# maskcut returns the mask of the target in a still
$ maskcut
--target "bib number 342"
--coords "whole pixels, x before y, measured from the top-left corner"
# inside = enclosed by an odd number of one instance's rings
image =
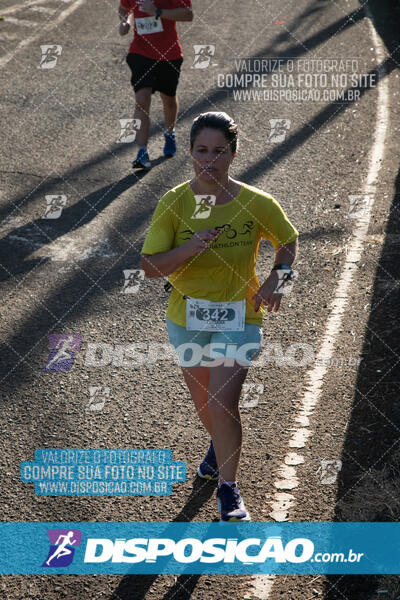
[[[192,298],[188,298],[186,306],[186,329],[192,331],[243,331],[245,326],[245,300],[234,302],[217,302]]]

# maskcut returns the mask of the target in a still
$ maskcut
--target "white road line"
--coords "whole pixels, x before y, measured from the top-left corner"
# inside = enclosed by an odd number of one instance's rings
[[[52,15],[53,14],[57,11],[57,8],[52,8],[41,6],[33,6],[28,9],[33,12],[38,12],[44,14]]]
[[[46,32],[50,31],[62,23],[67,18],[78,8],[86,2],[86,0],[76,0],[76,2],[71,5],[54,19],[45,24],[41,27],[40,31],[21,41],[13,51],[0,58],[0,67],[6,66],[17,54],[28,46],[42,37]]]
[[[32,28],[32,27],[40,25],[40,22],[37,21],[20,19],[16,17],[7,17],[4,23],[11,24],[26,27]]]
[[[19,39],[20,36],[18,36],[15,34],[10,34],[5,32],[0,34],[0,41],[1,41],[5,42],[14,40]]]
[[[112,258],[118,254],[113,248],[108,238],[99,240],[99,236],[96,232],[88,236],[89,226],[85,226],[79,239],[71,235],[65,235],[45,245],[40,244],[40,249],[29,256],[30,259],[41,258],[49,258],[53,261],[58,262],[74,262],[75,264],[88,259],[96,257],[101,258]],[[33,250],[35,250],[32,240],[25,240],[25,242],[31,245]]]
[[[294,420],[294,432],[288,444],[291,449],[304,447],[312,433],[309,424],[309,417],[313,414],[321,394],[325,375],[328,369],[329,360],[332,356],[346,306],[350,287],[363,251],[363,246],[367,235],[378,175],[384,156],[385,141],[389,120],[389,88],[387,78],[382,78],[378,86],[377,112],[373,146],[370,155],[369,169],[363,192],[371,196],[371,202],[364,215],[355,222],[354,234],[333,301],[317,359],[324,359],[311,368],[306,375],[306,390],[301,401],[301,406]],[[282,479],[273,483],[278,491],[274,494],[271,516],[277,521],[287,520],[287,513],[295,504],[295,497],[287,491],[295,488],[300,484],[296,475],[296,465],[305,460],[299,453],[291,451],[286,456],[279,469],[279,475]],[[261,600],[268,600],[275,579],[274,575],[256,576],[252,579],[250,594]],[[372,39],[375,47],[378,64],[382,63],[386,58],[383,44],[370,20],[368,22],[372,32]],[[365,14],[371,19],[368,9]]]
[[[33,0],[33,1],[26,3],[16,5],[3,9],[0,10],[0,15],[3,16],[19,11],[25,11],[31,7],[34,6],[47,2],[49,0]]]

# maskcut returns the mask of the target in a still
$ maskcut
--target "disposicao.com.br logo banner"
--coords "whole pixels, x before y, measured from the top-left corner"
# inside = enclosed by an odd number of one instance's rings
[[[159,574],[163,573],[212,574],[399,574],[400,523],[178,523],[140,523],[84,522],[72,523],[10,522],[0,524],[0,574]]]

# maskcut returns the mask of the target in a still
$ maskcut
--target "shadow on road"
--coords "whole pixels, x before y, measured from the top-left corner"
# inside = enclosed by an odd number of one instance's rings
[[[344,443],[335,516],[336,521],[375,521],[398,522],[400,517],[400,310],[400,170],[396,179],[394,195],[385,234],[385,240],[376,273],[370,313],[362,354],[363,358],[357,380],[354,403]],[[329,600],[374,600],[379,597],[394,600],[400,597],[400,582],[398,576],[361,575],[343,576],[332,575],[326,578],[324,599]],[[389,71],[400,66],[400,4],[394,0],[370,0],[368,4],[376,28],[392,57],[386,62]]]
[[[105,271],[97,259],[86,261],[84,271],[73,275],[60,288],[46,299],[46,306],[38,308],[21,324],[12,337],[6,341],[2,371],[5,375],[3,382],[12,393],[31,376],[29,362],[29,355],[37,343],[47,334],[73,325],[73,322],[81,316],[90,313],[91,304],[99,294],[111,292],[120,280],[122,268],[126,268],[129,259],[130,268],[137,268],[141,244],[137,239],[136,242],[123,244],[117,260]],[[258,161],[238,175],[239,179],[253,184],[259,175],[265,173],[307,141],[327,120],[332,121],[352,104],[350,99],[338,105],[334,103],[321,110],[311,121]],[[136,206],[132,207],[132,214],[124,214],[123,218],[113,226],[109,239],[110,247],[121,247],[122,236],[132,240],[140,224],[151,216],[154,207],[150,207],[140,215]],[[321,32],[310,37],[304,43],[295,45],[284,51],[285,56],[299,56],[327,39],[341,28],[350,26],[363,17],[360,11],[355,11],[326,28]],[[114,197],[135,183],[128,177],[120,182],[114,183],[115,193],[110,185],[79,201],[77,210],[80,217],[87,213],[88,197],[91,204],[104,203],[103,209]],[[273,53],[273,43],[262,50],[256,57]],[[214,90],[211,94],[213,102],[218,98],[225,98],[224,94]],[[24,273],[32,266],[32,261],[27,263],[26,270],[22,264],[15,270]],[[72,227],[76,227],[72,220],[75,207],[70,207],[70,220]],[[3,247],[6,258],[0,258],[7,266],[7,247]],[[359,88],[361,95],[365,94],[371,87]],[[197,115],[203,107],[201,102],[194,110]],[[184,117],[186,120],[191,113],[183,110]],[[63,178],[68,178],[72,173],[64,173]],[[102,162],[97,158],[91,165]],[[388,71],[395,66],[388,65]],[[371,73],[380,69],[379,65]],[[94,210],[92,216],[98,214]],[[15,231],[8,235],[15,235]]]
[[[62,218],[54,219],[37,219],[13,230],[0,240],[0,281],[4,281],[11,277],[22,276],[40,264],[44,259],[25,260],[29,255],[60,237],[88,224],[96,217],[110,204],[126,191],[140,182],[146,174],[144,171],[130,174],[121,180],[109,184],[82,198],[71,206],[64,208],[62,212]],[[141,220],[135,220],[137,224],[146,220],[154,208],[150,207],[149,214],[142,215]],[[44,198],[44,191],[40,185],[36,193]]]
[[[343,465],[336,516],[337,520],[398,520],[400,516],[398,483],[400,471],[399,449],[400,411],[398,401],[399,386],[395,376],[400,331],[393,325],[396,314],[398,323],[399,298],[395,289],[384,296],[377,282],[364,350],[365,358],[358,382],[354,409],[343,453]],[[39,307],[17,327],[4,352],[3,371],[7,376],[6,387],[11,397],[31,378],[39,375],[29,367],[29,354],[47,333],[71,327],[80,316],[90,314],[92,304],[99,295],[112,291],[120,283],[122,259],[134,268],[137,264],[141,243],[126,245],[113,266],[105,271],[99,261],[91,261],[85,270],[67,278],[60,288],[46,299],[46,307]],[[102,187],[64,211],[65,220],[45,225],[39,220],[13,231],[0,242],[1,260],[4,277],[26,274],[39,263],[22,260],[28,255],[22,242],[12,243],[11,247],[16,253],[15,260],[10,258],[10,236],[28,237],[40,227],[44,232],[37,240],[39,247],[89,222],[115,199],[140,180],[131,174],[118,182]],[[240,174],[242,180],[252,182],[304,143],[328,120],[336,117],[352,103],[347,101],[341,105],[331,105],[321,111],[307,124],[278,147]],[[364,18],[361,7],[298,44],[284,48],[284,57],[298,58],[328,40],[335,34]],[[363,600],[360,590],[370,588],[374,578],[338,577],[327,578],[326,598],[346,598],[350,600]],[[388,270],[393,278],[399,279],[400,272],[395,273],[393,265],[394,250],[399,250],[394,233],[399,226],[398,194],[395,198],[379,268],[386,279]],[[122,579],[114,595],[115,599],[143,599],[158,576],[128,575]],[[116,225],[110,241],[118,247],[121,233],[131,239],[137,229],[153,212],[154,206],[150,206],[139,215],[136,207]],[[209,500],[215,488],[209,485],[197,490],[197,479],[184,507],[174,521],[193,519],[203,504]],[[203,99],[192,107],[182,105],[181,122],[192,118],[210,106],[223,103],[227,95],[222,90],[205,90]],[[162,600],[181,600],[190,598],[200,576],[181,575]],[[58,176],[46,182],[26,198],[25,194],[13,199],[1,209],[4,217],[12,209],[53,191],[60,181]],[[109,151],[98,155],[94,160],[63,173],[63,180],[82,175],[94,166],[100,167],[109,156]],[[280,34],[255,57],[276,56],[275,46],[287,40],[287,34]],[[388,47],[394,48],[391,29],[382,19],[377,26]],[[396,60],[388,60],[385,65],[387,74],[396,68]],[[373,495],[374,502],[359,501],[366,490]],[[382,498],[381,480],[387,485],[386,503]],[[315,15],[318,4],[308,9],[308,15]],[[378,363],[382,347],[386,361]],[[378,0],[370,0],[369,5],[372,9],[378,4]],[[119,148],[113,152],[118,156],[126,148]],[[350,489],[354,502],[348,502]],[[363,94],[370,88],[362,88],[359,93]],[[394,349],[392,354],[388,352],[388,347]],[[344,592],[335,595],[338,588]]]
[[[365,349],[367,356],[362,374],[359,379],[356,403],[343,454],[344,469],[340,487],[340,498],[360,480],[359,464],[363,465],[362,476],[372,464],[377,469],[371,452],[380,457],[386,450],[386,455],[378,465],[378,470],[389,469],[389,479],[399,475],[398,463],[393,462],[399,437],[400,417],[397,399],[392,385],[394,374],[386,365],[383,372],[388,372],[387,378],[376,378],[376,350],[381,342],[394,348],[394,342],[399,340],[399,332],[387,324],[388,315],[392,320],[400,303],[395,304],[395,293],[388,294],[382,302],[382,293],[377,286],[374,301],[381,304],[376,311],[372,309]],[[90,314],[92,304],[99,295],[110,292],[120,283],[122,258],[135,268],[139,255],[140,243],[128,245],[112,268],[105,271],[96,260],[87,266],[88,277],[82,271],[68,278],[57,291],[46,299],[46,307],[38,307],[17,329],[8,343],[3,372],[9,374],[6,383],[10,395],[18,393],[18,389],[36,374],[20,357],[30,353],[47,333],[69,327],[81,316]],[[133,175],[95,191],[65,211],[66,221],[51,225],[48,238],[54,239],[88,222],[115,199],[138,181]],[[240,179],[251,181],[272,168],[277,163],[307,141],[326,120],[334,118],[349,106],[350,102],[331,105],[321,111],[306,125],[278,147],[240,174]],[[303,42],[285,49],[285,56],[298,57],[327,40],[339,30],[352,25],[364,17],[360,9],[346,16]],[[158,576],[137,576],[129,575],[122,580],[115,593],[123,600],[130,598],[143,598]],[[120,232],[131,238],[138,226],[150,217],[154,207],[150,206],[139,216],[136,207],[115,226],[114,241],[117,246],[120,241]],[[179,522],[183,517],[192,519],[198,512],[201,505],[209,499],[215,489],[208,485],[200,495],[194,483],[193,490],[182,511],[174,520]],[[218,90],[206,91],[201,102],[189,108],[182,107],[182,120],[191,118],[211,105],[224,102],[225,93]],[[189,598],[199,578],[185,576],[180,577],[163,598]],[[398,506],[393,503],[388,507],[381,502],[375,518],[379,520],[395,520],[399,518]],[[79,166],[63,174],[65,180],[83,173],[86,169],[102,163],[110,155],[107,151],[88,164]],[[391,265],[391,273],[394,278],[392,259],[394,237],[389,235],[382,254],[381,267],[386,270],[387,260]],[[266,46],[256,57],[275,55],[275,43],[286,40],[285,34],[279,34],[273,44]],[[46,183],[42,188],[31,195],[30,200],[49,192],[61,181],[57,178]],[[350,520],[344,517],[345,504],[338,500],[337,520]],[[8,259],[9,246],[3,246],[2,262],[16,268]],[[24,236],[35,223],[31,223],[11,234]],[[398,216],[393,209],[388,230],[398,223]],[[13,246],[17,248],[19,263],[26,256],[23,246]],[[25,274],[33,264],[26,263],[26,267],[20,264],[16,272]],[[26,197],[19,197],[10,202],[8,206],[22,205]],[[393,60],[386,63],[387,74],[397,67]],[[375,353],[368,358],[369,348],[373,340]],[[360,430],[360,418],[369,433]],[[375,339],[373,331],[378,331],[382,342]],[[328,578],[332,590],[336,580]],[[386,384],[391,392],[384,392]],[[345,592],[348,599],[356,599]],[[368,88],[359,90],[363,95]],[[387,360],[396,360],[391,356]]]
[[[201,479],[196,477],[193,483],[193,488],[183,508],[174,518],[172,522],[187,522],[192,521],[203,505],[210,500],[215,491],[216,486],[211,483],[206,483]],[[110,598],[110,600],[131,600],[133,597],[136,600],[141,600],[145,598],[147,593],[158,577],[156,573],[155,575],[128,575],[124,577]],[[186,600],[190,597],[197,584],[200,575],[179,575],[175,582],[159,600]]]
[[[287,47],[281,52],[276,51],[277,46],[287,40],[289,34],[285,33],[278,34],[271,43],[266,46],[258,53],[253,56],[254,58],[271,57],[281,58],[284,64],[287,57],[298,58],[329,39],[339,31],[342,31],[364,18],[363,10],[359,9],[344,16],[319,32],[308,37],[301,43],[297,43]],[[64,172],[60,177],[51,178],[43,183],[26,198],[26,194],[11,199],[0,207],[0,218],[6,218],[10,211],[17,207],[21,208],[27,200],[31,201],[46,194],[55,193],[54,189],[63,181],[85,175],[85,172],[96,166],[100,168],[102,163],[109,159],[110,151],[106,151],[99,154],[93,159]],[[194,118],[203,111],[212,110],[213,106],[223,103],[226,99],[226,91],[219,89],[211,88],[204,92],[201,100],[188,106],[182,100],[178,122],[181,123]],[[304,24],[304,20],[312,13],[320,8],[317,1],[317,6],[309,8],[291,23],[287,25],[288,29],[295,32],[297,25]],[[131,145],[120,144],[112,148],[113,156],[121,156],[128,151],[131,152]],[[153,125],[150,132],[150,137],[159,134],[159,127]]]

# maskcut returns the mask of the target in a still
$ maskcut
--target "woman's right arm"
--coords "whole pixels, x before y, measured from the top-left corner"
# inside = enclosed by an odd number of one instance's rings
[[[146,254],[141,254],[141,268],[144,272],[146,277],[150,278],[163,277],[171,274],[181,266],[188,260],[194,256],[203,252],[209,248],[211,242],[216,240],[221,231],[213,229],[201,230],[195,233],[190,240],[180,246],[170,250],[150,255]]]

